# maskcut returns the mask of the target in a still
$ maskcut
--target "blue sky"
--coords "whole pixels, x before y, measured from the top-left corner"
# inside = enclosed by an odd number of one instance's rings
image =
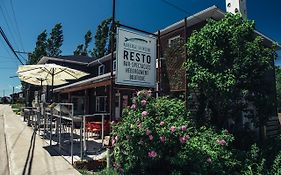
[[[83,42],[83,37],[87,30],[91,30],[94,34],[99,23],[104,19],[111,16],[112,4],[112,0],[82,0],[78,1],[70,0],[50,0],[46,1],[40,0],[1,0],[0,7],[0,24],[16,51],[17,50],[31,52],[34,48],[36,39],[39,33],[46,29],[49,33],[55,24],[61,22],[63,26],[64,42],[62,48],[62,55],[68,55],[72,54],[77,45]],[[225,0],[166,0],[167,1],[185,10],[186,12],[180,11],[164,2],[165,0],[116,0],[116,17],[121,23],[152,32],[159,30],[177,21],[214,5],[225,11]],[[281,1],[274,0],[260,1],[247,1],[248,18],[256,21],[256,26],[257,30],[274,40],[281,43],[281,30],[280,13]],[[20,83],[18,79],[9,77],[16,75],[17,66],[20,64],[13,55],[4,42],[0,37],[0,96],[2,96],[5,90],[5,95],[10,94],[13,86],[17,88]],[[275,63],[281,64],[278,58]],[[21,56],[26,58],[26,54]],[[91,48],[94,46],[92,42]]]

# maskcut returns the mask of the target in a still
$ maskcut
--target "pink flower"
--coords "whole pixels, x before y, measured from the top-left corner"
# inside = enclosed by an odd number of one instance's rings
[[[176,131],[176,127],[175,126],[171,126],[170,131],[171,129],[172,134],[173,133]]]
[[[147,103],[147,101],[145,100],[141,100],[141,106],[145,106]]]
[[[115,138],[116,142],[117,142],[119,138],[118,137],[116,134]]]
[[[131,107],[131,109],[136,109],[136,104],[132,104]]]
[[[222,146],[226,145],[226,141],[223,139],[221,140],[217,140],[217,144],[222,145]]]
[[[148,156],[151,158],[155,158],[157,155],[158,154],[154,151],[150,151],[149,153],[148,151]]]
[[[190,136],[188,135],[186,135],[184,136],[186,141],[188,141],[190,138]]]
[[[184,131],[188,130],[187,129],[187,127],[188,126],[185,125],[181,126],[181,130]]]
[[[160,122],[160,126],[162,126],[166,123],[163,121],[162,121]]]
[[[164,143],[166,141],[166,137],[164,136],[160,136],[160,141]]]
[[[212,163],[212,162],[211,158],[208,158],[207,161],[208,163]]]
[[[179,139],[182,145],[183,144],[187,142],[185,141],[187,141],[185,137],[180,137]]]
[[[149,135],[150,142],[151,141],[153,140],[153,136],[151,135]]]
[[[115,145],[116,142],[115,139],[112,139],[112,145]]]
[[[146,135],[150,135],[151,133],[151,132],[148,128],[146,131]]]
[[[148,114],[148,112],[146,111],[144,111],[141,113],[142,117],[146,117]]]

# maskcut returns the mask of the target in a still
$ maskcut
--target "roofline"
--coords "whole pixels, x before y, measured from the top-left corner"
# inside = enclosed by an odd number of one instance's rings
[[[54,92],[59,92],[60,90],[64,90],[64,89],[73,87],[79,85],[77,86],[93,82],[95,82],[102,79],[110,78],[110,76],[111,72],[107,72],[109,73],[106,73],[102,75],[90,78],[85,80],[79,81],[74,83],[59,87],[54,89]],[[115,71],[113,73],[115,76]]]
[[[162,32],[168,31],[166,30],[171,30],[179,25],[184,24],[185,20],[185,19],[186,18],[187,22],[190,20],[197,19],[195,18],[199,19],[197,18],[201,19],[200,18],[199,16],[204,14],[210,11],[217,10],[219,11],[217,12],[221,12],[224,16],[225,13],[216,6],[214,5],[210,7],[201,11],[196,13],[179,21],[166,27],[165,28],[160,30],[160,34]],[[202,21],[197,21],[199,22],[203,21],[201,20]],[[157,32],[154,33],[157,34]]]
[[[78,62],[79,61],[68,60],[63,58],[59,58],[53,57],[43,56],[38,62],[37,64],[43,64],[47,62],[49,60],[64,62],[73,63],[83,65],[88,65],[88,63]]]
[[[218,15],[222,15],[224,17],[226,13],[227,12],[225,12],[217,7],[217,6],[214,5],[210,7],[195,14],[185,18],[165,28],[160,30],[160,35],[162,34],[163,36],[166,32],[167,33],[172,30],[176,30],[179,26],[184,25],[186,18],[187,23],[187,27],[191,26],[195,24],[203,21],[203,19],[200,20],[201,17],[200,16],[204,15],[206,13],[214,11],[210,17],[212,17],[217,11]],[[260,32],[256,30],[254,30],[255,33],[260,36],[271,44],[276,43],[277,43],[276,51],[277,50],[281,50],[281,46],[277,42],[266,36]],[[195,19],[200,19],[196,22],[195,22],[192,20],[197,20]],[[219,16],[218,16],[221,20],[223,18]],[[188,23],[191,22],[193,21],[193,23]],[[154,33],[157,34],[157,32]],[[208,18],[204,19],[205,20]]]
[[[111,59],[110,55],[111,57],[111,53],[110,53],[106,55],[93,61],[88,63],[87,66],[96,65],[97,64],[101,64],[100,60],[101,61],[106,60],[108,59]],[[115,50],[113,56],[116,56],[116,52]]]

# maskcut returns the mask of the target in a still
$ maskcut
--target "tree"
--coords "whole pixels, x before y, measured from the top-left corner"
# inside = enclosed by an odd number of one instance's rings
[[[38,35],[35,48],[33,52],[32,53],[28,55],[28,59],[27,64],[37,64],[37,63],[42,56],[46,56],[47,54],[47,33],[45,29],[41,34]]]
[[[92,40],[92,34],[90,30],[88,30],[84,37],[84,44],[82,44],[78,45],[75,51],[74,50],[74,55],[79,55],[88,56],[89,54],[88,48],[90,43]]]
[[[276,89],[277,103],[277,107],[279,113],[281,110],[281,70],[279,66],[276,66],[275,69],[276,85]]]
[[[61,52],[60,46],[61,47],[63,43],[63,34],[62,27],[61,23],[59,23],[55,25],[50,34],[50,36],[47,41],[47,55],[50,56],[59,56]]]
[[[111,44],[108,43],[110,43],[109,39],[108,39],[110,35],[109,33],[110,29],[110,26],[112,19],[110,18],[102,21],[100,25],[98,27],[95,36],[95,47],[93,49],[92,54],[91,52],[92,57],[97,58],[98,58],[102,57],[110,52],[110,51],[107,46]]]
[[[270,97],[273,89],[269,88],[271,82],[267,80],[266,75],[272,71],[272,60],[277,56],[273,47],[266,47],[263,43],[263,39],[255,34],[254,30],[255,26],[254,21],[245,20],[239,15],[226,14],[225,18],[219,21],[209,20],[207,24],[199,31],[193,32],[186,45],[188,55],[188,59],[185,65],[186,66],[188,83],[189,88],[198,91],[198,95],[199,103],[197,119],[199,125],[203,125],[209,122],[221,128],[227,119],[237,119],[244,110],[254,115],[249,115],[255,124],[263,125],[267,118],[270,110],[272,111],[273,101]],[[207,108],[211,111],[210,119],[203,117]]]

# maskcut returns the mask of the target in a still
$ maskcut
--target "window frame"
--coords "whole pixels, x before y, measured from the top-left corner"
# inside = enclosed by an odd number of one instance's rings
[[[182,37],[179,35],[177,35],[168,39],[168,46],[171,47],[172,46],[172,42],[176,40],[178,40]]]
[[[98,75],[103,75],[105,72],[105,64],[104,66],[103,64],[99,66],[98,69]]]
[[[107,96],[96,96],[96,112],[106,112],[107,110]],[[104,99],[104,105],[103,103],[104,107],[104,110],[100,110],[101,108],[101,103],[100,105],[101,100],[99,99],[104,98],[103,101]]]

